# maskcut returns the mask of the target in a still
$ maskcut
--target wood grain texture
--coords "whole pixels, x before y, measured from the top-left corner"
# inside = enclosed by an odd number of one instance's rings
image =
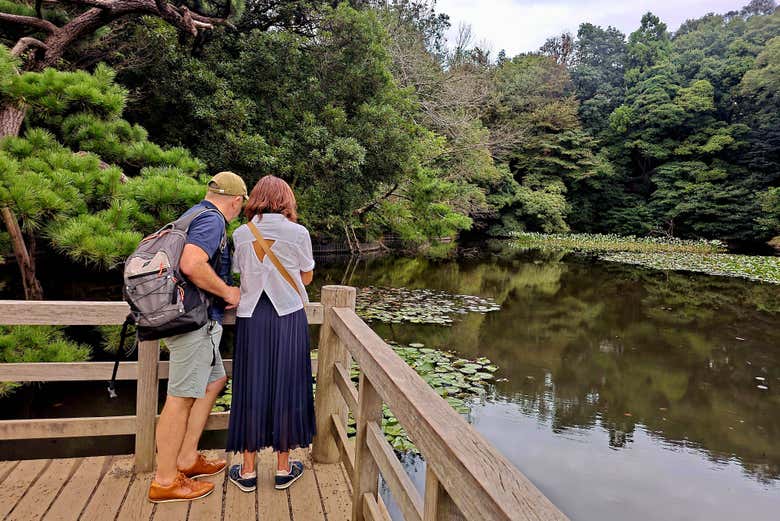
[[[353,485],[355,464],[354,457],[355,452],[348,438],[345,426],[341,423],[341,419],[337,414],[333,414],[330,427],[340,455],[340,459],[343,464],[351,486]]]
[[[130,456],[112,457],[109,468],[103,476],[82,514],[80,521],[99,521],[115,519],[120,506],[128,490],[133,474],[133,460]]]
[[[385,510],[384,512],[372,494],[367,493],[362,496],[360,503],[362,516],[366,521],[392,521]]]
[[[422,521],[423,509],[423,500],[416,488],[401,464],[392,448],[385,438],[380,427],[377,422],[368,422],[367,427],[367,444],[370,451],[379,468],[380,472],[388,486],[406,521]]]
[[[359,399],[357,415],[355,453],[355,467],[353,483],[353,510],[352,521],[364,521],[362,499],[367,494],[376,499],[378,492],[379,468],[367,444],[368,431],[367,427],[369,423],[382,422],[382,400],[371,381],[366,377],[365,373],[361,373],[359,384]]]
[[[12,471],[6,478],[0,488],[0,518],[5,518],[16,505],[18,501],[22,498],[44,469],[50,464],[50,460],[29,460],[19,462]]]
[[[60,493],[43,518],[46,521],[76,521],[92,495],[105,471],[111,457],[105,456],[85,458],[78,467],[63,488]]]
[[[72,362],[68,363],[48,362],[39,362],[37,363],[0,363],[0,381],[11,382],[40,382],[63,381],[107,381],[111,379],[114,362]],[[137,379],[138,369],[138,363],[134,361],[122,361],[119,366],[117,374],[117,381],[131,381]],[[162,380],[167,379],[169,374],[169,361],[159,361],[158,366],[158,378]],[[223,363],[227,376],[232,376],[232,359],[223,359]],[[312,359],[312,374],[316,374],[317,366],[317,359]]]
[[[324,510],[328,521],[350,521],[351,517],[352,505],[351,496],[344,473],[343,465],[339,463],[333,464],[324,464],[314,462],[313,467],[318,483]]]
[[[0,421],[0,440],[10,440],[93,436],[134,434],[136,425],[135,416],[112,416],[110,417],[75,418],[49,419],[11,420]]]
[[[155,459],[155,431],[158,408],[158,368],[160,345],[159,341],[139,341],[138,352],[138,382],[136,390],[136,422],[135,445],[135,463],[137,472],[149,472],[153,470]]]
[[[257,499],[257,491],[247,493],[242,491],[229,481],[226,485],[224,503],[224,521],[244,521],[256,519]],[[236,454],[232,456],[232,464],[240,464],[242,461],[242,454]]]
[[[116,518],[116,521],[149,521],[154,505],[154,504],[148,501],[148,495],[150,483],[153,478],[153,473],[141,473],[136,475],[132,481]]]
[[[10,521],[36,521],[41,519],[54,500],[74,469],[81,461],[74,459],[53,460],[36,481],[30,487],[5,520]]]
[[[355,415],[357,415],[358,407],[358,392],[351,380],[347,371],[339,361],[334,366],[334,380],[349,410]]]
[[[325,521],[325,516],[312,465],[310,454],[308,449],[298,449],[291,451],[290,458],[294,460],[300,460],[304,465],[304,472],[297,482],[288,489],[289,493],[292,516],[293,521]]]
[[[315,396],[316,424],[316,435],[313,441],[313,459],[321,463],[337,463],[341,455],[330,425],[334,414],[346,428],[347,416],[347,408],[334,379],[334,369],[336,362],[340,362],[344,368],[352,366],[348,351],[334,331],[331,324],[333,320],[331,310],[336,306],[345,307],[351,309],[355,309],[356,289],[348,286],[329,286],[323,286],[321,293],[321,302],[324,308],[324,318],[320,331],[318,350],[317,391]]]
[[[446,490],[442,487],[440,481],[429,465],[426,470],[424,510],[424,521],[461,521],[465,519]]]
[[[477,432],[455,411],[364,322],[349,308],[334,308],[328,312],[331,325],[358,363],[363,374],[370,380],[383,400],[391,409],[441,481],[442,485],[468,519],[515,520],[527,520],[542,521],[567,519],[531,482]]]
[[[260,520],[268,520],[291,521],[291,514],[288,498],[289,491],[278,491],[274,489],[275,479],[274,479],[277,466],[277,454],[270,449],[266,449],[258,454],[257,475],[258,473],[258,489],[257,493],[258,509],[258,516]]]
[[[0,325],[122,325],[130,310],[128,304],[122,301],[44,301],[0,300]],[[305,308],[308,324],[321,324],[323,320],[323,306],[318,303],[308,303]],[[224,325],[231,325],[235,323],[235,311],[230,310],[225,314]]]

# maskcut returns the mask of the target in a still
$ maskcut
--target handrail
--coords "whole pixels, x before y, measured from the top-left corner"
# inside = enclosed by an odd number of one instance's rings
[[[474,520],[563,520],[567,519],[531,482],[474,429],[377,335],[350,307],[332,307],[327,305],[322,329],[333,329],[335,341],[319,345],[318,391],[336,389],[342,398],[335,406],[339,411],[348,403],[357,421],[353,476],[353,521],[366,520],[374,505],[363,504],[366,497],[378,498],[376,485],[379,473],[383,475],[406,519],[453,519],[461,517]],[[390,408],[426,460],[427,469],[425,497],[422,505],[416,490],[410,490],[408,479],[400,475],[400,467],[386,461],[386,452],[377,436],[383,402]],[[345,349],[349,358],[354,358],[360,370],[359,399],[354,403],[354,385],[346,382],[344,368],[351,366],[341,353],[333,355],[327,351]],[[315,437],[314,456],[318,462],[324,453],[317,448],[330,441],[324,439],[341,430],[339,424]],[[331,439],[340,453],[348,449],[342,435]],[[334,424],[342,421],[341,416],[319,408],[317,414],[328,416]]]
[[[168,377],[168,362],[159,360],[160,345],[158,341],[139,342],[137,362],[122,362],[117,375],[117,380],[137,380],[136,399],[136,415],[24,420],[0,420],[0,440],[33,439],[111,435],[135,435],[135,467],[138,472],[153,470],[155,454],[154,432],[158,416],[158,381]],[[0,300],[0,325],[121,325],[130,311],[127,303],[119,301],[36,301]],[[16,363],[0,364],[0,381],[22,382],[35,381],[89,381],[110,379],[113,366],[112,362],[92,362],[54,363]],[[218,412],[210,414],[205,430],[223,430],[227,428],[229,413]],[[309,324],[321,324],[324,316],[323,306],[318,303],[306,304],[305,310]],[[228,311],[223,324],[235,324],[235,311]],[[224,360],[226,374],[232,375],[232,360]],[[316,367],[317,361],[312,359],[312,367]]]

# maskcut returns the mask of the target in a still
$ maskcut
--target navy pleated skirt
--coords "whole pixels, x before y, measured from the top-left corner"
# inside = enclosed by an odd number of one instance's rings
[[[310,445],[316,430],[314,410],[309,330],[304,309],[280,317],[267,296],[263,292],[251,318],[237,318],[233,366],[232,397],[227,446],[228,452],[258,451],[270,446],[276,451],[286,451]]]

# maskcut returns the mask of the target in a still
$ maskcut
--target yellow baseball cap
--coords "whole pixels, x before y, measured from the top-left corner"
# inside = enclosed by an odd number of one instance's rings
[[[208,183],[208,190],[215,193],[234,196],[242,196],[246,201],[248,198],[248,193],[246,185],[242,178],[233,172],[227,171],[223,171],[215,175]]]

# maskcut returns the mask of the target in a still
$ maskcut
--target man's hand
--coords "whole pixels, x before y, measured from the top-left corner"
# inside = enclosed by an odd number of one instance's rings
[[[223,299],[227,304],[225,309],[233,309],[237,307],[240,299],[240,288],[232,286],[228,286],[226,292],[222,296]]]

